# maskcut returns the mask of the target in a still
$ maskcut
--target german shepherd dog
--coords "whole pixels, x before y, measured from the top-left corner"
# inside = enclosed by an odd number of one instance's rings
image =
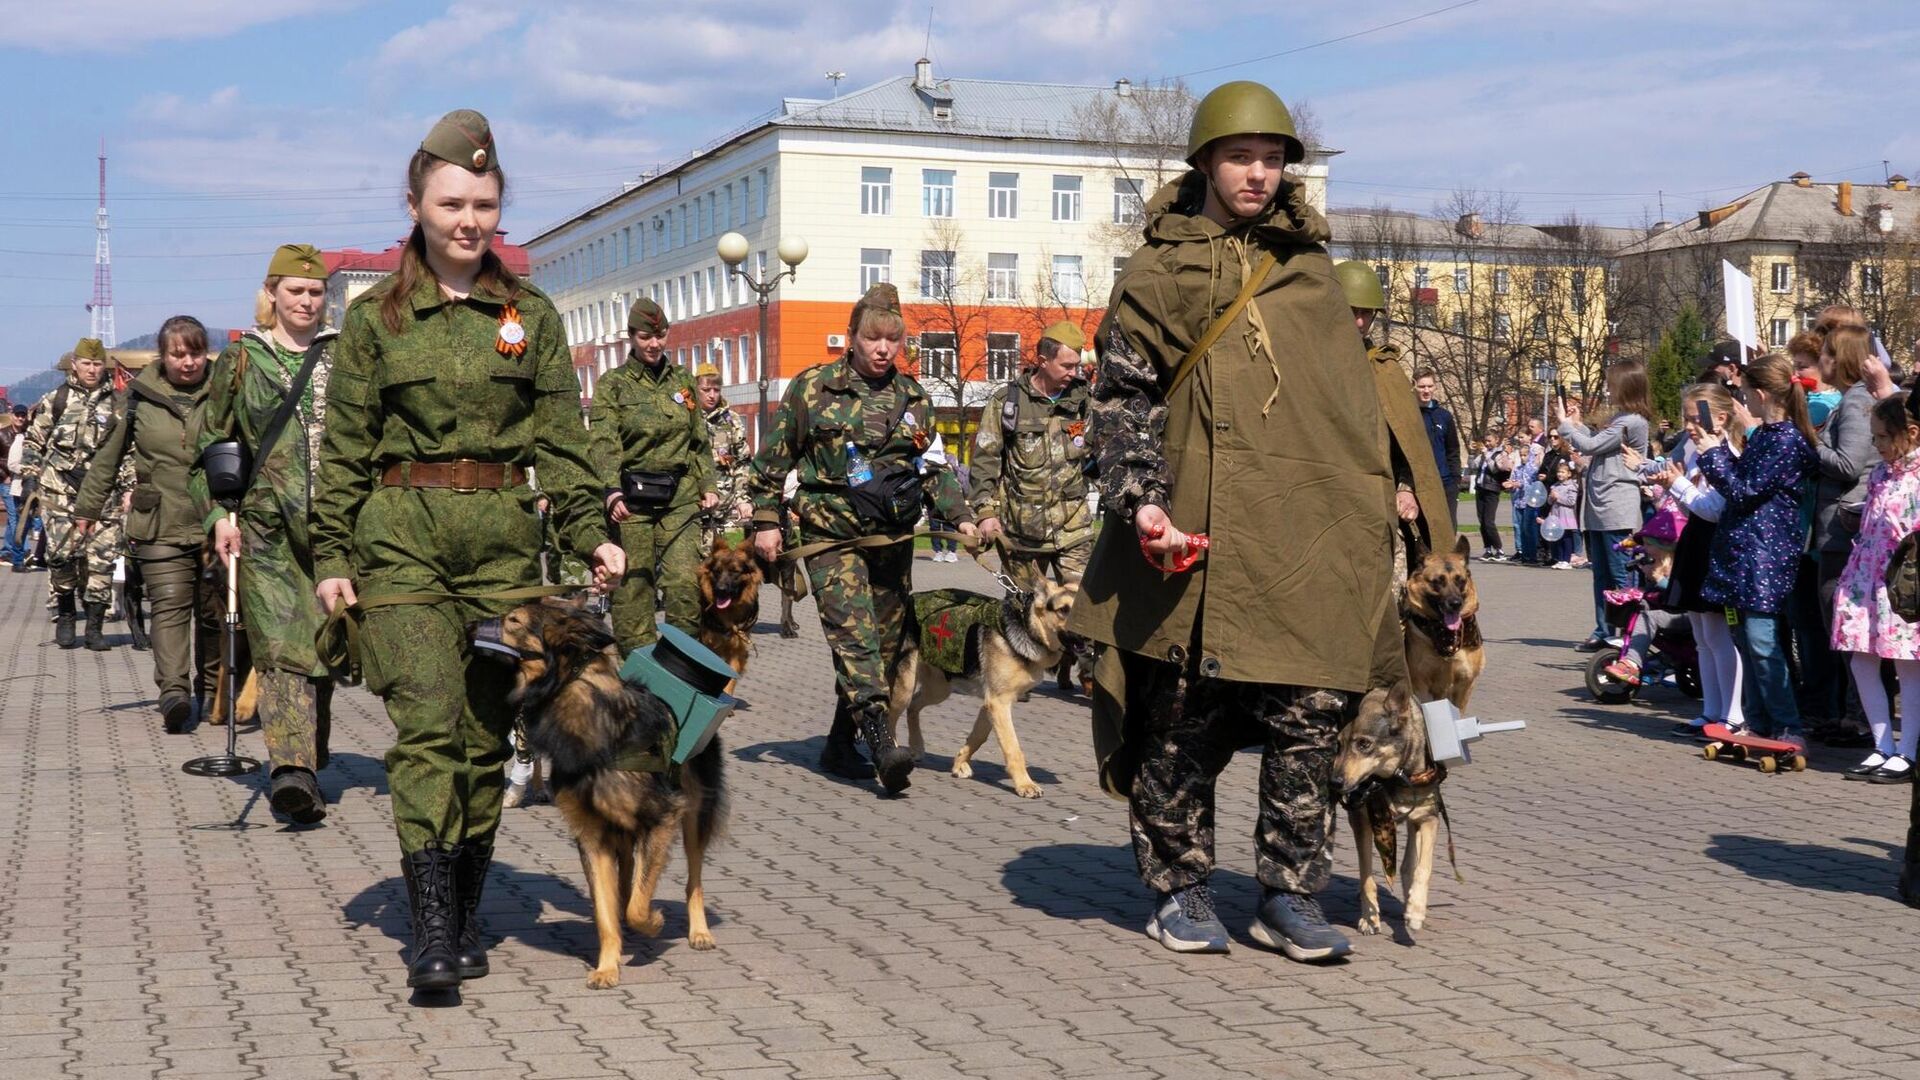
[[[1445,813],[1440,788],[1447,771],[1430,760],[1425,720],[1417,703],[1446,700],[1464,712],[1486,659],[1477,617],[1479,601],[1468,563],[1469,541],[1463,534],[1452,552],[1437,555],[1415,546],[1409,550],[1413,563],[1400,605],[1411,690],[1376,690],[1365,696],[1355,720],[1341,733],[1334,769],[1355,835],[1361,882],[1361,914],[1357,929],[1369,935],[1382,931],[1371,853],[1378,849],[1391,883],[1398,825],[1404,823],[1408,833],[1404,865],[1406,925],[1410,932],[1423,928],[1437,835]]]
[[[700,606],[697,638],[743,676],[746,670],[751,644],[751,633],[758,620],[759,592],[765,577],[749,539],[742,539],[738,546],[731,545],[724,536],[718,536],[697,571]]]
[[[924,625],[906,644],[893,681],[889,722],[896,731],[901,714],[908,716],[910,750],[918,757],[924,750],[920,717],[923,709],[946,700],[956,689],[982,697],[983,703],[965,745],[954,756],[950,774],[961,779],[972,777],[970,761],[991,731],[1001,746],[1017,796],[1037,799],[1043,792],[1030,776],[1010,715],[1013,703],[1059,666],[1066,651],[1063,632],[1079,588],[1077,580],[1063,585],[1042,579],[1033,593],[1008,592],[1001,600],[1002,626],[997,630],[979,629],[978,640],[967,647],[969,674],[957,678],[926,662],[923,654],[936,627]]]
[[[708,925],[701,882],[704,853],[725,824],[726,806],[722,749],[717,738],[673,775],[616,768],[615,760],[627,752],[656,750],[673,723],[668,708],[647,689],[621,680],[614,641],[601,623],[567,602],[545,601],[518,607],[502,619],[501,641],[521,653],[510,700],[522,713],[531,750],[549,760],[549,785],[578,845],[592,903],[599,944],[597,962],[586,982],[594,989],[617,986],[622,943],[621,919],[648,938],[659,934],[665,921],[652,902],[677,827],[687,860],[688,943],[698,951],[717,945]]]

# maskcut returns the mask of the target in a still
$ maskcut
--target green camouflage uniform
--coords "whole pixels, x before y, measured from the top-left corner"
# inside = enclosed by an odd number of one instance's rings
[[[135,479],[132,460],[120,462],[92,533],[83,540],[74,531],[76,501],[85,476],[101,445],[116,429],[125,404],[115,396],[110,375],[103,374],[100,384],[89,391],[73,376],[44,400],[45,405],[27,430],[22,469],[27,479],[38,480],[46,539],[50,594],[55,598],[81,590],[85,604],[110,604],[113,598],[113,564],[122,552],[123,505]]]
[[[130,460],[136,479],[125,529],[131,559],[138,563],[152,605],[151,634],[155,682],[162,700],[201,693],[213,686],[220,659],[218,599],[201,581],[200,552],[206,536],[189,489],[188,472],[195,455],[187,436],[189,416],[207,394],[208,380],[189,388],[177,388],[165,379],[161,362],[150,365],[128,387],[126,414],[102,444],[77,496],[76,516],[96,521],[108,509],[122,465]]]
[[[381,321],[380,302],[395,282],[390,276],[349,307],[335,350],[312,525],[316,578],[351,578],[360,598],[417,590],[483,594],[540,583],[541,526],[530,486],[472,491],[384,486],[378,478],[388,464],[466,459],[536,467],[562,549],[585,558],[610,539],[602,502],[611,481],[593,463],[594,438],[579,422],[579,393],[561,320],[544,294],[524,283],[511,299],[481,281],[464,300],[447,299],[429,277],[402,304],[404,332],[395,334]],[[378,608],[366,613],[360,639],[365,682],[384,701],[398,740],[386,757],[395,823],[403,853],[419,852],[432,840],[491,842],[499,817],[509,745],[511,669],[472,655],[467,625],[510,609],[513,602],[481,600]],[[494,348],[510,301],[526,333],[524,353],[505,356]]]
[[[609,464],[612,484],[619,485],[621,473],[637,470],[680,473],[671,502],[657,509],[628,505],[631,516],[617,526],[627,560],[627,576],[612,599],[612,623],[618,649],[624,654],[655,641],[656,596],[662,597],[666,620],[691,635],[698,630],[699,601],[696,575],[701,556],[696,528],[701,496],[714,490],[713,466],[705,423],[698,410],[693,379],[682,369],[664,358],[656,368],[630,353],[627,362],[599,379],[589,414],[600,460]]]
[[[855,373],[846,357],[802,372],[789,384],[760,453],[754,459],[751,486],[755,524],[777,525],[783,482],[790,468],[799,469],[799,486],[793,508],[800,543],[857,538],[880,531],[860,521],[847,497],[846,443],[857,443],[875,470],[915,462],[933,437],[931,400],[915,378],[898,371],[876,385]],[[905,542],[889,546],[825,552],[807,557],[808,576],[835,665],[840,703],[855,718],[871,707],[886,707],[892,672],[911,627],[910,609],[912,545]],[[935,469],[926,473],[927,492],[937,516],[957,523],[973,521],[951,470]]]
[[[327,762],[332,684],[313,644],[324,616],[315,597],[314,551],[310,523],[317,449],[327,418],[327,392],[338,342],[330,329],[315,337],[322,351],[296,408],[258,469],[255,482],[240,498],[236,511],[242,539],[238,581],[240,605],[253,666],[260,676],[259,716],[272,770],[287,768],[318,770]],[[208,374],[206,398],[190,423],[188,436],[196,452],[188,483],[208,533],[230,510],[214,504],[198,457],[210,443],[237,439],[253,455],[304,362],[304,352],[280,345],[265,331],[249,331],[220,354]]]
[[[1035,389],[1030,371],[992,391],[984,403],[971,451],[972,508],[978,518],[998,517],[1005,532],[1004,571],[1026,589],[1049,572],[1058,581],[1079,577],[1085,569],[1093,538],[1093,525],[1086,501],[1088,482],[1083,468],[1090,453],[1085,440],[1090,398],[1086,384],[1076,380],[1054,398]]]
[[[710,551],[716,538],[727,530],[743,525],[736,518],[736,504],[750,502],[749,483],[749,468],[753,453],[745,425],[734,410],[724,403],[704,415],[713,457],[715,485],[720,500],[718,505],[703,516],[701,552]]]

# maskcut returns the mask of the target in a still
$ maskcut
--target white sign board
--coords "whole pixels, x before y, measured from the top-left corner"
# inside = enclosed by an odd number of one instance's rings
[[[1724,283],[1726,323],[1729,336],[1740,343],[1748,352],[1749,356],[1758,351],[1759,341],[1753,282],[1752,278],[1724,259],[1722,264]]]

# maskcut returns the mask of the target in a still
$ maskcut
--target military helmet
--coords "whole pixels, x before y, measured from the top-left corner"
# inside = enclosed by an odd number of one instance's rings
[[[1349,260],[1337,264],[1334,268],[1334,274],[1341,287],[1350,308],[1375,311],[1384,310],[1387,305],[1383,287],[1374,269],[1363,261]]]
[[[1298,136],[1291,114],[1277,94],[1262,84],[1250,81],[1233,81],[1221,85],[1207,94],[1196,107],[1190,129],[1186,158],[1188,165],[1195,165],[1200,152],[1210,143],[1221,138],[1237,135],[1265,135],[1279,137],[1285,146],[1285,159],[1288,164],[1298,163],[1305,158],[1305,148]]]

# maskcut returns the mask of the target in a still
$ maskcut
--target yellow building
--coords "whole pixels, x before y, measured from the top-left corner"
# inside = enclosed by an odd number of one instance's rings
[[[1816,183],[1802,171],[1675,224],[1660,223],[1650,236],[1620,252],[1621,270],[1635,292],[1646,297],[1644,322],[1622,328],[1622,334],[1652,340],[1684,305],[1694,304],[1717,334],[1726,333],[1722,261],[1731,262],[1753,278],[1758,337],[1763,345],[1780,349],[1796,333],[1811,326],[1821,307],[1840,302],[1859,308],[1897,363],[1912,368],[1920,325],[1920,196],[1903,176],[1892,176],[1886,184]]]
[[[1469,433],[1506,428],[1523,417],[1540,415],[1542,375],[1576,397],[1591,399],[1598,395],[1603,370],[1614,350],[1608,312],[1615,299],[1614,258],[1619,248],[1642,237],[1642,232],[1570,221],[1553,226],[1490,221],[1477,211],[1438,216],[1377,208],[1329,212],[1334,259],[1357,259],[1373,265],[1387,294],[1389,329],[1374,334],[1399,346],[1409,371],[1433,368],[1442,399]]]

